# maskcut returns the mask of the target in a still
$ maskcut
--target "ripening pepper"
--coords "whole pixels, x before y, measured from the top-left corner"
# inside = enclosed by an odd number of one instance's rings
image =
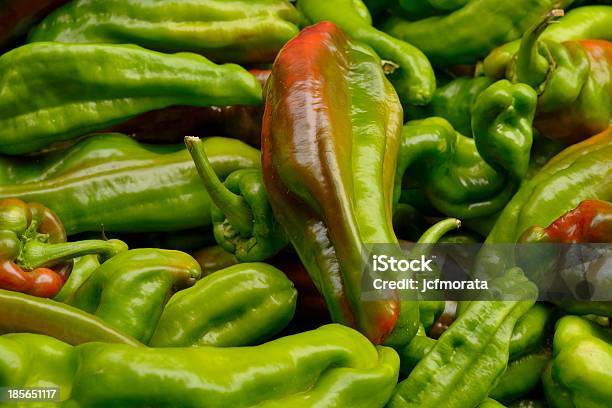
[[[66,303],[96,316],[118,330],[146,344],[152,336],[167,301],[175,290],[179,290],[193,285],[200,278],[201,270],[197,261],[187,254],[179,251],[143,248],[126,251],[114,257],[97,268],[87,280],[67,299]]]
[[[153,347],[172,347],[201,346],[231,347],[255,345],[269,339],[285,328],[294,315],[297,297],[297,292],[292,283],[281,271],[270,265],[263,263],[241,263],[213,273],[199,280],[194,286],[180,291],[173,295],[165,306],[149,344]]]
[[[53,337],[73,345],[96,341],[114,343],[122,343],[138,346],[142,344],[129,336],[117,330],[97,317],[71,306],[53,300],[36,297],[12,291],[0,290],[0,333],[38,333]]]
[[[0,49],[7,45],[16,39],[27,34],[28,30],[50,11],[68,1],[69,0],[31,0],[27,1],[19,0],[3,0],[0,6]]]
[[[209,407],[329,407],[382,408],[391,394],[397,380],[399,360],[394,350],[386,347],[375,347],[364,337],[352,329],[338,325],[327,325],[315,330],[281,338],[256,347],[230,348],[204,347],[156,349],[101,343],[92,343],[71,347],[48,337],[30,334],[11,334],[0,336],[0,387],[20,388],[39,385],[63,387],[67,392],[61,395],[65,407],[168,407],[172,406]],[[49,361],[48,365],[39,366],[29,357],[33,354],[42,354],[41,361]]]
[[[37,161],[6,157],[0,157],[0,198],[17,197],[23,200],[40,202],[54,210],[62,220],[68,234],[89,231],[134,232],[171,231],[210,225],[211,201],[199,178],[192,160],[184,144],[157,146],[140,144],[127,136],[118,134],[105,134],[90,137],[65,150],[42,156]],[[260,167],[260,152],[237,140],[217,137],[206,139],[204,146],[213,167],[222,180],[236,169]]]
[[[259,63],[272,62],[276,54],[284,44],[298,33],[301,18],[298,12],[288,0],[247,0],[229,2],[222,0],[142,0],[138,1],[122,0],[75,0],[48,15],[30,34],[28,42],[52,41],[67,43],[84,43],[135,44],[148,49],[165,52],[187,51],[201,54],[214,62]]]
[[[21,154],[35,151],[57,142],[73,139],[111,126],[148,111],[175,105],[220,106],[239,104],[256,105],[261,103],[261,87],[256,78],[241,67],[233,64],[216,65],[202,56],[188,53],[164,54],[131,45],[85,44],[68,44],[44,42],[25,45],[0,56],[0,153]]]
[[[384,61],[386,65],[385,70],[389,70],[389,78],[393,84],[402,102],[417,105],[424,105],[430,101],[436,86],[435,76],[431,65],[425,56],[419,49],[408,43],[393,37],[373,27],[371,15],[362,0],[300,0],[297,4],[298,8],[311,23],[323,21],[330,21],[336,24],[353,39],[369,45]]]
[[[434,66],[446,66],[458,64],[472,64],[498,46],[518,38],[546,12],[559,2],[556,0],[471,0],[462,7],[444,15],[434,16],[416,21],[409,21],[396,14],[383,24],[382,28],[391,35],[414,45],[423,51]]]
[[[612,7],[599,5],[581,7],[570,10],[560,19],[554,24],[549,25],[545,28],[540,37],[543,40],[547,40],[560,43],[568,41],[573,41],[587,39],[593,39],[612,40],[612,30],[609,28],[612,23]],[[505,44],[493,50],[484,60],[482,65],[482,69],[485,75],[493,79],[500,79],[505,76],[514,56],[520,47],[520,39]]]
[[[287,239],[282,227],[275,221],[265,188],[262,174],[260,169],[242,169],[232,172],[223,183],[219,179],[206,155],[203,143],[199,138],[187,136],[185,142],[212,203],[211,208],[211,214],[214,237],[218,244],[227,251],[235,255],[240,262],[254,262],[263,261],[273,256],[287,245]]]
[[[546,398],[552,408],[602,408],[607,407],[612,399],[612,335],[609,328],[605,329],[580,317],[572,316],[565,316],[557,322],[553,343],[553,360],[547,367],[542,377]]]
[[[66,242],[66,233],[60,220],[54,212],[39,203],[26,203],[16,198],[0,199],[0,288],[23,292],[42,297],[53,297],[60,291],[70,272],[72,265],[72,259],[89,254],[99,254],[103,261],[127,249],[126,244],[118,240],[87,240],[75,242]]]
[[[484,299],[470,302],[467,308],[447,330],[443,333],[430,350],[418,363],[407,378],[399,383],[388,405],[389,408],[417,407],[422,408],[443,406],[451,408],[460,407],[472,407],[484,400],[506,368],[508,357],[510,339],[515,323],[534,303],[537,293],[535,285],[528,280],[518,268],[513,268],[506,271],[504,275],[492,281],[490,289],[495,288],[503,293],[516,293],[521,300],[516,301]]]
[[[234,254],[226,251],[218,245],[213,245],[199,249],[191,254],[197,260],[201,267],[202,271],[202,276],[206,276],[217,271],[239,263]]]
[[[395,189],[396,201],[401,193],[402,181],[409,176],[415,180],[433,206],[445,215],[465,219],[469,219],[491,215],[501,210],[514,194],[518,184],[527,172],[532,138],[531,121],[535,110],[536,96],[533,90],[522,84],[511,84],[507,81],[498,81],[479,94],[471,111],[473,139],[458,134],[445,119],[435,117],[408,122],[403,129]]]
[[[392,190],[400,141],[402,109],[396,93],[384,74],[378,57],[370,48],[352,41],[334,23],[322,22],[305,29],[282,49],[277,57],[266,87],[266,99],[262,135],[262,163],[265,185],[275,217],[283,227],[315,284],[324,297],[333,321],[357,328],[376,344],[384,342],[390,335],[394,344],[407,343],[416,331],[418,323],[418,307],[416,302],[403,302],[401,312],[399,298],[391,294],[388,299],[365,301],[361,300],[362,284],[362,245],[368,243],[387,243],[392,246],[398,243],[392,228]]]

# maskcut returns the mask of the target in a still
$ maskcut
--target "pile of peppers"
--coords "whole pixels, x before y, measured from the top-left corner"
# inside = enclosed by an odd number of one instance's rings
[[[598,0],[0,0],[0,406],[76,408],[103,407],[500,408],[608,408],[612,400],[612,2]],[[462,249],[459,263],[473,276],[489,283],[487,291],[466,298],[392,287],[371,291],[369,260],[378,247],[392,256],[432,260],[444,245]],[[587,248],[600,257],[577,266],[574,248]],[[433,277],[444,279],[444,269],[434,262]],[[388,271],[386,278],[398,281],[406,275]]]

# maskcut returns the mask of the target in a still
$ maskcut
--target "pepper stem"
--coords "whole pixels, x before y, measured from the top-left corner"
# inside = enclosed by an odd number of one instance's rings
[[[45,243],[35,240],[30,240],[26,242],[17,260],[18,264],[25,269],[32,270],[41,267],[50,267],[81,256],[92,254],[98,254],[102,262],[110,258],[123,251],[127,250],[127,245],[122,241],[113,239],[108,241],[98,240],[86,240],[74,242],[58,243],[53,244]]]
[[[239,232],[242,236],[247,236],[252,233],[253,221],[252,211],[246,202],[243,197],[232,192],[220,181],[208,159],[204,149],[203,143],[200,138],[191,136],[186,136],[184,140],[188,150],[191,155],[197,170],[212,201],[223,213],[235,230]]]
[[[554,9],[534,26],[525,32],[521,40],[520,47],[516,55],[516,78],[518,82],[524,83],[536,89],[546,80],[550,67],[550,61],[539,53],[538,40],[540,36],[545,30],[556,18],[564,15],[563,9]]]
[[[411,252],[411,257],[416,257],[421,255],[426,256],[430,254],[433,244],[437,243],[444,235],[452,230],[460,228],[461,224],[461,220],[454,218],[449,218],[438,222],[425,231],[416,243],[416,245]]]

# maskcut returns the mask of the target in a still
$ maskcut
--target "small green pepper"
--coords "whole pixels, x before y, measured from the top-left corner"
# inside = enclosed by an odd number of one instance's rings
[[[525,396],[540,384],[540,377],[551,358],[550,351],[545,349],[535,353],[528,354],[513,361],[510,361],[506,370],[490,393],[490,397],[502,402],[508,403]]]

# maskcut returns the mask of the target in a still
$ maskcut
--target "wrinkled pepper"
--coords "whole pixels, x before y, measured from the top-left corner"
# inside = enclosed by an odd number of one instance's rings
[[[7,45],[16,39],[27,34],[28,30],[42,18],[55,8],[67,2],[69,0],[31,0],[27,1],[19,0],[3,0],[0,9],[0,48]]]
[[[140,144],[127,136],[116,134],[104,134],[90,137],[63,151],[48,154],[35,161],[16,158],[0,157],[0,198],[17,197],[23,200],[40,202],[54,210],[62,220],[69,235],[87,231],[131,232],[170,231],[210,225],[211,201],[199,178],[190,156],[183,144],[175,145],[155,146]],[[210,161],[221,180],[236,169],[260,167],[260,152],[237,140],[222,138],[209,138],[203,143]]]
[[[173,295],[164,308],[149,345],[159,347],[211,346],[222,347],[229,347],[255,345],[269,339],[285,328],[294,315],[297,297],[297,292],[292,283],[281,271],[270,265],[262,263],[243,263],[223,269],[203,278],[190,288],[182,290]]]
[[[66,389],[64,407],[99,407],[112,405],[116,407],[181,406],[204,407],[298,407],[327,406],[365,408],[383,407],[391,394],[397,380],[399,360],[395,351],[386,347],[376,348],[364,337],[352,329],[338,325],[327,325],[315,330],[281,338],[259,346],[240,348],[219,348],[211,347],[152,349],[101,343],[90,343],[72,348],[52,338],[28,334],[11,334],[0,337],[0,386],[16,388],[44,383],[47,386],[61,386]],[[42,354],[41,359],[52,361],[57,370],[51,370],[45,365],[39,366],[29,357],[33,354]]]
[[[261,103],[261,87],[256,78],[241,67],[233,64],[216,65],[202,56],[188,53],[164,54],[131,45],[85,44],[67,44],[45,42],[28,44],[10,51],[0,57],[0,153],[21,154],[36,151],[57,142],[68,140],[117,124],[144,112],[175,105],[216,106],[235,105],[256,105]]]
[[[223,183],[219,179],[206,155],[203,143],[199,138],[187,136],[185,142],[212,203],[211,208],[211,215],[215,239],[222,248],[235,255],[240,262],[252,262],[263,261],[277,253],[288,244],[286,235],[282,228],[276,221],[272,213],[265,188],[262,174],[260,169],[242,169],[232,172]]]
[[[436,117],[408,122],[403,129],[394,196],[399,199],[405,172],[415,180],[434,207],[447,216],[469,219],[490,215],[501,210],[514,194],[519,181],[526,175],[533,136],[531,122],[535,110],[536,96],[533,90],[522,84],[511,84],[507,81],[498,81],[479,94],[472,109],[471,118],[474,139],[469,138],[457,133],[447,121]]]
[[[178,251],[145,248],[129,250],[114,257],[100,266],[92,274],[74,294],[66,300],[66,303],[92,314],[96,316],[118,330],[144,343],[148,343],[154,331],[167,301],[174,291],[191,286],[200,278],[201,272],[199,264],[188,254]]]
[[[570,10],[560,19],[554,24],[548,25],[544,30],[540,37],[543,40],[547,40],[560,43],[568,41],[573,41],[587,39],[593,39],[612,40],[612,32],[609,28],[612,23],[612,7],[594,5],[596,6],[585,6]],[[483,60],[482,69],[483,73],[490,78],[495,79],[501,79],[505,76],[514,56],[520,47],[520,39],[505,44],[495,49]]]
[[[553,343],[553,360],[547,367],[542,377],[546,399],[552,408],[588,408],[607,407],[612,399],[612,335],[609,328],[605,329],[580,317],[572,316],[565,316],[557,322]]]
[[[475,406],[486,397],[506,368],[510,340],[514,326],[519,318],[533,305],[537,295],[537,289],[523,274],[520,269],[511,268],[504,275],[491,282],[491,288],[495,287],[503,293],[516,293],[524,300],[512,301],[497,300],[471,301],[468,307],[439,339],[431,349],[412,371],[408,377],[399,383],[388,405],[389,408],[409,407],[422,408],[443,406],[451,408]]]
[[[48,15],[29,35],[28,42],[52,41],[66,43],[82,43],[135,44],[148,49],[165,52],[188,51],[198,53],[216,62],[257,63],[272,62],[279,49],[299,32],[300,15],[288,0],[253,0],[228,2],[223,0],[162,0],[142,0],[138,1],[120,0],[93,1],[89,0],[75,0]]]
[[[538,91],[538,104],[534,125],[544,137],[574,143],[603,131],[612,125],[612,42],[603,40],[583,40],[560,43],[540,39],[541,34],[559,10],[554,11],[525,33],[513,64],[510,68],[509,76],[512,80],[527,84]]]
[[[53,300],[41,298],[6,290],[0,289],[0,309],[2,313],[0,317],[0,333],[16,333],[20,332],[44,334],[74,345],[97,341],[113,343],[123,343],[137,346],[142,344],[129,336],[115,329],[97,317],[71,306]]]
[[[433,69],[425,56],[419,49],[408,43],[400,40],[378,30],[372,26],[372,19],[367,8],[361,0],[300,0],[297,7],[311,23],[323,21],[330,21],[336,24],[347,34],[356,41],[360,41],[368,45],[384,60],[385,68],[389,73],[389,78],[393,84],[402,102],[417,105],[427,104],[431,100],[436,84]]]
[[[383,73],[379,59],[370,48],[352,41],[334,23],[322,22],[305,29],[279,52],[266,87],[266,98],[262,135],[262,163],[265,185],[275,217],[283,227],[315,284],[325,299],[333,321],[357,328],[376,344],[384,342],[391,334],[393,343],[407,343],[417,330],[418,308],[416,302],[403,302],[401,311],[398,296],[391,293],[387,300],[365,301],[361,299],[363,245],[369,243],[398,244],[392,228],[392,189],[400,140],[402,110],[398,97]]]
[[[67,279],[72,267],[72,259],[89,254],[99,254],[103,261],[127,249],[126,244],[118,240],[87,240],[75,242],[66,242],[66,233],[60,220],[54,212],[39,203],[27,203],[15,198],[0,199],[0,288],[22,292],[41,297],[53,297],[58,293]]]
[[[391,35],[414,45],[423,51],[434,66],[446,66],[458,64],[472,64],[498,46],[518,38],[546,12],[550,10],[559,1],[551,0],[471,0],[462,7],[447,14],[426,18],[416,21],[409,21],[396,14],[383,24],[382,28]]]

